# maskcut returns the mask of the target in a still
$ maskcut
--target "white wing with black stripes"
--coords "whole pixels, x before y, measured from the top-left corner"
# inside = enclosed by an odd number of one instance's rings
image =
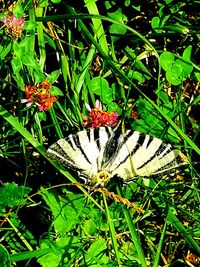
[[[65,139],[60,139],[47,150],[47,156],[60,162],[64,166],[71,168],[79,172],[86,177],[89,184],[100,186],[105,186],[110,179],[116,175],[120,176],[124,181],[128,181],[133,178],[139,176],[147,177],[153,175],[162,175],[166,173],[170,173],[176,171],[174,170],[182,165],[187,164],[187,159],[179,150],[175,149],[170,145],[157,138],[134,131],[128,130],[123,134],[108,127],[101,127],[84,130],[70,135]]]

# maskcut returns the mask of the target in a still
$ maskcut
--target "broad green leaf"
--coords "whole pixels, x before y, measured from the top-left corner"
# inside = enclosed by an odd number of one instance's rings
[[[93,29],[95,34],[101,47],[106,54],[108,55],[108,44],[102,21],[100,20],[102,19],[93,19],[92,17]],[[98,1],[94,0],[84,0],[86,8],[88,9],[90,15],[91,14],[99,15],[98,5],[95,3]]]
[[[92,219],[88,219],[90,220],[85,220],[85,222],[83,224],[82,228],[86,235],[90,236],[94,236],[97,231],[97,227],[95,221]]]
[[[174,57],[173,53],[169,52],[163,52],[160,56],[160,62],[161,66],[165,71],[170,70],[174,61]]]
[[[114,93],[112,88],[110,88],[108,83],[107,80],[101,77],[94,77],[90,82],[89,87],[92,92],[100,96],[101,97],[101,101],[106,104],[107,103],[111,102],[114,98]]]
[[[46,121],[47,117],[45,112],[40,112],[42,111],[38,112],[37,111],[38,117],[39,117],[41,121]]]
[[[49,206],[52,212],[54,218],[53,222],[56,232],[57,232],[61,235],[62,235],[74,228],[77,223],[79,222],[80,218],[78,211],[81,213],[82,209],[83,209],[84,205],[85,198],[81,195],[77,194],[75,195],[71,193],[64,197],[59,196],[56,192],[51,190],[51,192],[41,188],[41,194],[44,199]]]
[[[38,27],[38,23],[31,21],[25,21],[24,24],[23,29],[27,30],[25,31],[30,31],[36,29],[34,28]],[[29,38],[30,37],[26,37],[25,39]]]
[[[2,212],[6,207],[12,208],[20,204],[20,203],[24,197],[28,195],[28,194],[31,190],[30,188],[23,186],[18,186],[17,184],[13,183],[4,183],[0,188],[0,207]]]
[[[22,6],[19,1],[17,1],[14,6],[13,13],[17,18],[21,18],[23,15],[24,11]]]
[[[62,258],[63,255],[55,252],[56,253],[51,252],[47,254],[42,256],[37,260],[38,262],[39,263],[40,263],[42,267],[56,267],[60,266],[60,265]]]
[[[63,96],[63,92],[57,87],[56,86],[52,86],[50,89],[50,93],[56,96]]]
[[[167,81],[173,85],[177,85],[181,84],[183,80],[176,75],[176,72],[175,74],[170,70],[169,69],[166,73],[166,77]]]
[[[1,41],[0,48],[0,57],[1,61],[4,59],[11,50],[12,46],[12,44],[10,41],[7,45],[7,43],[3,41]]]
[[[162,31],[162,29],[159,29],[161,25],[161,22],[159,17],[153,17],[152,22],[151,20],[151,25],[154,30],[158,33],[161,33]]]
[[[107,241],[103,239],[101,239],[93,242],[86,253],[86,261],[90,263],[90,266],[97,266],[101,267],[103,264],[107,264],[109,262],[109,258],[108,257],[105,253],[105,251],[107,247]]]
[[[158,93],[159,98],[162,99],[163,102],[166,103],[170,103],[169,95],[164,91],[163,90],[159,90]]]
[[[107,111],[110,112],[117,112],[118,115],[121,115],[122,114],[122,110],[117,103],[113,102],[109,102],[108,105]]]
[[[147,101],[142,99],[136,102],[137,110],[137,111],[140,118],[132,123],[131,125],[134,130],[137,130],[141,132],[147,133],[153,136],[160,138],[164,131],[166,131],[166,125],[163,120],[161,115],[159,115]],[[165,136],[167,140],[175,143],[179,142],[180,139],[176,132],[170,126],[167,130],[166,136]],[[166,114],[170,117],[173,118],[175,114],[174,113],[174,109],[176,109],[170,102],[166,102],[162,107],[162,112]]]
[[[87,252],[87,254],[91,254],[92,256],[96,256],[107,248],[107,241],[103,239],[99,239],[101,240],[98,240],[92,243],[90,247]]]
[[[178,75],[176,76],[182,77],[180,78],[184,78],[186,77],[192,72],[193,68],[192,64],[191,63],[184,60],[180,58],[176,60],[175,61],[173,65],[172,70],[172,71]],[[176,68],[176,72],[175,70]]]
[[[193,45],[189,45],[188,48],[187,46],[183,53],[183,59],[187,61],[190,61],[191,60],[192,46]]]
[[[145,79],[144,75],[141,73],[137,71],[133,71],[131,70],[129,71],[127,76],[131,79],[133,79],[137,80],[140,84],[144,83]]]
[[[111,17],[111,18],[124,24],[124,22],[128,21],[127,20],[127,17],[122,13],[122,9],[120,7],[116,12],[112,13],[108,13],[109,17]],[[110,33],[122,35],[126,33],[127,29],[122,25],[116,24],[113,23],[110,28]]]
[[[17,74],[12,76],[13,78],[17,83],[18,88],[23,91],[24,91],[24,81],[20,74],[19,73],[15,73]]]

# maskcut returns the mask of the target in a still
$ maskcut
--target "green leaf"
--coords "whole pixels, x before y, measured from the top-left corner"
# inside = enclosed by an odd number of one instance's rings
[[[94,236],[97,231],[97,227],[95,221],[92,219],[88,219],[90,220],[86,220],[83,225],[82,228],[86,235],[90,236]]]
[[[133,79],[137,80],[140,84],[144,83],[145,79],[144,75],[141,73],[137,71],[130,70],[128,73],[128,77],[131,79]]]
[[[46,121],[47,117],[45,112],[39,111],[38,113],[37,111],[38,117],[39,117],[41,121]]]
[[[11,63],[13,70],[13,71],[15,74],[19,72],[22,68],[22,63],[20,58],[18,57],[14,57],[11,62]]]
[[[160,18],[158,17],[153,17],[152,21],[151,22],[151,26],[154,28],[156,28],[160,26]]]
[[[42,267],[56,267],[60,266],[60,263],[62,259],[62,254],[54,252],[51,252],[47,254],[42,256],[38,259],[38,263],[40,263]]]
[[[23,8],[19,1],[18,0],[14,6],[13,13],[17,18],[21,18],[23,16],[23,12],[24,14]]]
[[[172,72],[182,79],[186,77],[192,72],[193,68],[192,64],[191,63],[186,61],[181,58],[180,58],[176,60],[175,61],[172,67]]]
[[[36,29],[34,28],[38,27],[38,23],[31,21],[25,21],[24,24],[23,29],[27,30],[25,31],[30,31]],[[30,37],[26,37],[25,39],[29,38]]]
[[[98,240],[92,243],[89,249],[88,248],[87,254],[91,254],[92,256],[96,256],[107,248],[107,244],[106,240],[102,239],[101,239],[99,240]]]
[[[52,72],[47,78],[48,81],[52,84],[57,80],[61,73],[61,71],[60,70],[56,70]]]
[[[192,101],[192,105],[194,105],[200,102],[200,95],[199,95]]]
[[[122,9],[120,7],[116,12],[112,13],[108,13],[109,17],[110,17],[115,20],[123,24],[127,21],[127,17],[122,13]],[[122,25],[117,24],[113,23],[110,28],[110,30],[109,30],[111,34],[124,35],[126,33],[127,29]],[[113,40],[117,40],[118,39],[117,37],[113,37]]]
[[[17,184],[13,183],[6,183],[1,186],[0,189],[0,203],[1,211],[2,211],[7,207],[11,208],[16,206],[20,204],[21,200],[32,190],[30,188],[23,186],[18,186]]]
[[[132,128],[141,132],[147,133],[153,136],[160,138],[162,134],[166,131],[166,125],[163,121],[163,120],[162,116],[157,113],[153,108],[151,104],[145,100],[142,99],[136,102],[138,103],[136,104],[138,113],[141,119],[139,119],[135,121],[131,124]],[[171,102],[167,101],[166,95],[165,97],[163,94],[163,98],[168,102],[164,102],[162,109],[163,114],[167,114],[170,117],[174,117],[176,108]],[[171,142],[177,143],[180,139],[176,132],[174,131],[172,127],[168,127],[166,135],[166,139]]]
[[[190,45],[184,50],[183,55],[183,59],[187,61],[190,61],[191,57],[192,49],[192,45]]]
[[[163,52],[160,56],[160,62],[161,66],[165,71],[170,70],[174,61],[174,54],[170,52]]]
[[[184,34],[186,34],[190,31],[189,30],[188,28],[177,23],[177,24],[172,25],[168,25],[164,27],[165,30],[172,31]]]
[[[194,74],[196,78],[198,81],[199,83],[200,81],[200,72],[194,72]]]
[[[100,96],[101,96],[101,101],[106,104],[110,102],[114,99],[114,90],[111,88],[110,88],[108,83],[107,80],[101,77],[96,77],[92,79],[89,84],[89,87],[92,92]]]
[[[50,89],[50,93],[54,95],[55,96],[63,96],[64,95],[62,91],[57,87],[56,86],[52,86]]]
[[[102,264],[107,264],[109,262],[109,258],[108,257],[105,253],[106,247],[107,249],[107,244],[106,240],[102,239],[101,239],[93,242],[89,248],[85,256],[86,256],[86,261],[88,262],[92,265],[89,266],[102,266]],[[93,262],[91,263],[95,263],[95,265],[90,263]]]
[[[156,28],[160,28],[161,24],[160,18],[158,17],[153,17],[152,22],[151,20],[151,25],[154,30],[158,33],[161,33],[162,31],[162,29],[158,29]]]
[[[167,81],[173,85],[178,85],[182,83],[182,79],[170,70],[169,69],[166,73],[166,77]]]
[[[61,3],[61,0],[51,0],[52,3],[57,4]]]
[[[50,190],[52,191],[48,191],[43,188],[41,188],[41,194],[43,198],[51,210],[54,218],[53,222],[56,232],[57,232],[61,235],[62,235],[74,228],[77,223],[79,223],[80,218],[80,214],[76,211],[83,209],[85,199],[84,196],[77,194],[75,195],[71,193],[64,197],[59,196],[56,191]]]
[[[11,265],[9,254],[7,250],[0,244],[0,267],[10,267]]]

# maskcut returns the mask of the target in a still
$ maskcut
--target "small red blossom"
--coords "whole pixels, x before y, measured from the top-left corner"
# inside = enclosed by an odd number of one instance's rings
[[[110,112],[102,111],[102,107],[101,102],[100,103],[97,99],[95,106],[95,108],[91,109],[88,104],[87,107],[89,110],[89,117],[88,117],[84,115],[81,117],[83,117],[83,121],[82,125],[87,128],[94,128],[104,126],[108,126],[112,127],[116,125],[118,116],[117,112]]]
[[[19,19],[15,17],[17,16],[13,15],[12,15],[8,18],[4,17],[3,19],[2,17],[2,20],[7,28],[7,33],[12,37],[15,39],[17,39],[21,37],[22,32],[24,24],[24,18],[21,18]]]
[[[22,103],[26,103],[27,108],[33,104],[34,104],[38,107],[39,111],[45,111],[50,109],[55,101],[57,101],[57,98],[53,95],[50,92],[51,84],[46,80],[39,84],[39,86],[33,85],[35,86],[29,85],[28,84],[25,88],[25,93],[26,99],[22,99],[21,102]]]

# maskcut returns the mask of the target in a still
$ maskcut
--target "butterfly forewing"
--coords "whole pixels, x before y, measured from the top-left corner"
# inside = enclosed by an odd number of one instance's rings
[[[69,135],[66,139],[60,139],[47,150],[47,156],[58,161],[64,166],[81,172],[89,177],[93,175],[98,173],[102,165],[103,153],[106,144],[112,132],[111,128],[102,127],[97,129],[97,128],[80,131],[74,134]]]

